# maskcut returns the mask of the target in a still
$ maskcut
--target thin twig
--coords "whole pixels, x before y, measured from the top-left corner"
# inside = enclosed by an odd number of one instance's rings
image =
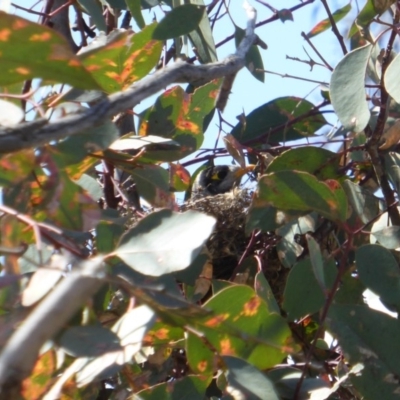
[[[331,24],[332,30],[335,35],[337,38],[341,47],[343,54],[346,55],[347,53],[347,49],[343,39],[343,37],[340,33],[337,27],[336,22],[334,19],[326,0],[321,0],[322,3],[328,15],[329,20]]]
[[[279,16],[278,14],[274,14],[273,16],[265,20],[258,23],[256,23],[255,27],[257,28],[264,25],[268,24],[277,20],[279,20]],[[289,9],[290,12],[293,12],[301,8],[314,2],[316,0],[307,0],[302,3],[295,6]],[[217,48],[225,44],[231,40],[234,39],[234,34],[228,36],[214,46]]]
[[[311,41],[303,31],[301,34],[301,35],[307,42],[321,60],[330,71],[333,71],[333,69],[325,59],[320,53],[316,47],[315,47]]]
[[[256,69],[258,71],[271,74],[273,74],[279,76],[283,78],[290,78],[304,81],[318,84],[328,86],[328,83],[320,81],[309,79],[298,76],[291,75],[289,74],[283,74],[267,70]]]

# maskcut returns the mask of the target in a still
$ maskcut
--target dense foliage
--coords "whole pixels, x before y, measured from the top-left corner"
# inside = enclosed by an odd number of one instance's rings
[[[302,1],[292,8],[278,9],[261,0],[256,6],[271,13],[267,19],[257,22],[255,10],[245,2],[249,26],[240,28],[228,19],[229,7],[226,1],[132,0],[80,1],[44,0],[39,23],[17,16],[27,5],[0,14],[0,182],[2,189],[0,232],[1,273],[0,278],[0,397],[6,399],[220,399],[397,399],[400,393],[399,324],[396,317],[400,307],[400,214],[398,204],[400,185],[400,159],[396,151],[399,139],[400,57],[395,54],[399,41],[400,2],[392,0],[364,0],[356,12],[350,3],[336,10],[335,1]],[[319,104],[294,96],[275,98],[230,122],[223,113],[237,71],[245,66],[250,72],[245,79],[265,80],[262,51],[278,37],[260,38],[255,28],[268,24],[296,23],[296,13],[312,7],[324,8],[327,16],[303,37],[316,58],[308,61],[311,68],[324,68],[331,72],[329,87],[321,87]],[[199,171],[227,156],[248,172],[249,189],[195,201],[190,200],[190,188]],[[336,47],[337,61],[331,66],[312,40],[323,33]],[[231,40],[237,47],[236,54],[218,61],[218,46]],[[386,307],[377,312],[364,297],[372,291]],[[214,38],[222,23],[231,28],[224,40],[216,44]],[[134,107],[146,98],[152,105],[137,115]],[[213,148],[202,148],[206,137],[218,137]],[[70,29],[68,19],[77,18]]]

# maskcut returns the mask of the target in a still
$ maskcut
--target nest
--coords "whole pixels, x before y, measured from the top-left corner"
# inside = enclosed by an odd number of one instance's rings
[[[249,243],[250,238],[245,231],[246,220],[253,193],[246,189],[235,189],[230,193],[190,200],[181,207],[181,211],[196,210],[214,216],[217,221],[215,230],[207,242],[207,247],[213,267],[213,277],[217,279],[230,279]],[[258,265],[252,255],[261,255],[264,268],[264,273],[278,302],[282,300],[283,291],[285,286],[288,269],[282,266],[279,260],[275,246],[279,239],[274,233],[263,233],[258,236],[247,255],[249,262],[244,264],[234,281],[241,283],[254,283],[255,276],[258,271]]]
[[[228,193],[200,198],[194,200],[190,200],[182,206],[182,210],[196,210],[215,217],[217,222],[213,233],[207,243],[207,247],[213,266],[214,277],[220,279],[229,279],[232,273],[245,249],[248,241],[245,231],[246,215],[247,210],[251,203],[252,193],[245,189],[236,189]]]

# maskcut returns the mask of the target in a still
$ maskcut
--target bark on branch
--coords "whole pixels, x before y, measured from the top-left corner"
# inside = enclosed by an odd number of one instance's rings
[[[218,63],[196,66],[178,62],[134,84],[128,90],[111,95],[93,107],[81,113],[67,116],[54,123],[49,123],[45,120],[22,124],[14,128],[0,130],[0,153],[7,153],[35,147],[76,134],[100,124],[120,112],[133,107],[143,100],[173,83],[190,83],[198,85],[235,73],[245,65],[245,55],[254,41],[256,12],[246,1],[245,6],[249,20],[245,36],[235,54]],[[13,398],[13,393],[18,394],[21,381],[30,374],[43,344],[57,334],[80,307],[98,290],[102,283],[98,276],[104,273],[102,259],[96,258],[81,263],[79,269],[67,276],[53,290],[31,313],[11,337],[0,354],[0,398]]]
[[[214,79],[236,74],[245,64],[245,56],[255,38],[255,31],[256,10],[246,2],[245,7],[248,17],[248,22],[245,36],[234,54],[219,62],[202,65],[192,65],[179,61],[135,83],[129,89],[111,95],[94,106],[82,112],[66,116],[53,123],[49,123],[45,120],[38,120],[21,124],[12,128],[0,128],[0,153],[10,153],[29,148],[35,148],[50,142],[80,133],[88,129],[100,125],[115,115],[126,110],[134,107],[145,99],[164,89],[169,85],[175,83],[190,83],[196,86],[202,85]]]

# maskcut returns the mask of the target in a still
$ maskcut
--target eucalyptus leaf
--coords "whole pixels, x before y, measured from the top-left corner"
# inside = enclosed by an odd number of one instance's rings
[[[182,270],[189,266],[199,253],[214,228],[215,218],[193,211],[188,211],[184,213],[174,213],[168,210],[162,210],[150,214],[127,232],[123,236],[118,247],[114,253],[133,269],[146,275],[159,276],[169,273]]]

